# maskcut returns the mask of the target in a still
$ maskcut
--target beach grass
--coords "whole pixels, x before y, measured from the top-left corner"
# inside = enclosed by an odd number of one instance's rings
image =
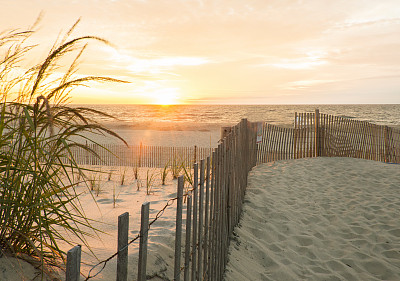
[[[160,174],[161,178],[161,182],[163,186],[164,185],[166,184],[166,180],[169,172],[168,173],[169,162],[167,162],[164,166],[164,167],[161,172]]]
[[[182,169],[183,163],[184,163],[179,155],[175,154],[169,162],[170,162],[170,170],[173,177],[173,179],[177,179],[180,175],[182,171]]]
[[[155,184],[156,178],[156,172],[153,170],[148,169],[146,175],[146,194],[149,195],[152,193],[152,190]]]
[[[120,176],[120,184],[121,186],[125,185],[126,177],[126,173],[127,171],[126,166],[122,171],[121,169]]]
[[[78,22],[63,37],[57,40],[46,57],[42,61],[27,68],[26,64],[31,61],[30,52],[36,47],[27,43],[35,32],[34,28],[23,31],[16,30],[0,33],[0,47],[1,51],[0,70],[1,117],[0,122],[0,248],[3,253],[23,257],[35,257],[43,271],[49,265],[60,265],[60,261],[64,261],[65,253],[59,246],[60,241],[70,243],[69,234],[78,238],[82,244],[87,245],[85,237],[94,236],[97,231],[86,217],[79,200],[79,195],[76,191],[77,179],[84,178],[86,170],[77,164],[71,151],[72,147],[79,147],[88,153],[97,154],[89,146],[92,142],[87,133],[107,135],[121,139],[118,135],[90,119],[89,115],[95,114],[111,117],[99,111],[83,107],[70,108],[67,104],[70,98],[70,91],[79,86],[88,86],[88,82],[124,82],[110,77],[90,76],[83,77],[75,75],[82,55],[89,40],[109,44],[106,40],[91,35],[68,39]],[[71,62],[67,67],[62,67],[69,58]]]

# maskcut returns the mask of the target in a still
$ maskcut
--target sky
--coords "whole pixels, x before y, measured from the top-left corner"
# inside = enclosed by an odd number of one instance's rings
[[[90,42],[79,68],[79,75],[102,75],[129,81],[129,84],[92,84],[90,88],[78,88],[72,94],[72,103],[124,103],[167,104],[171,103],[204,104],[400,104],[400,0],[310,0],[306,1],[274,0],[218,0],[212,1],[186,0],[0,0],[0,31],[18,28],[25,29],[33,24],[41,12],[43,16],[33,39],[40,44],[34,52],[34,58],[45,56],[60,33],[65,32],[79,19],[81,20],[71,36],[94,35],[109,40],[113,47],[96,42]]]

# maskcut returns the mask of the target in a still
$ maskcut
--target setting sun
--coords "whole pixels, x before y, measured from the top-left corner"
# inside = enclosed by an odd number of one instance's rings
[[[162,89],[155,91],[148,95],[154,100],[153,104],[166,105],[179,104],[179,98],[178,89],[172,88],[165,88],[167,89]]]

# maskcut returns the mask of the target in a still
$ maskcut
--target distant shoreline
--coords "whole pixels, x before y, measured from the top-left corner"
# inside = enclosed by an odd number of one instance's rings
[[[295,112],[302,113],[306,112],[313,113],[318,108],[321,114],[327,114],[342,117],[346,117],[357,120],[370,122],[379,125],[384,125],[400,127],[400,105],[396,104],[392,105],[284,105],[212,105],[204,106],[189,105],[169,106],[169,107],[141,105],[85,105],[88,107],[109,114],[117,119],[108,118],[110,117],[93,116],[93,120],[117,129],[132,129],[177,130],[200,130],[204,129],[209,130],[218,129],[222,126],[237,124],[241,119],[246,118],[252,122],[257,122],[261,121],[280,126],[293,126]],[[80,105],[71,105],[71,107],[76,107]]]

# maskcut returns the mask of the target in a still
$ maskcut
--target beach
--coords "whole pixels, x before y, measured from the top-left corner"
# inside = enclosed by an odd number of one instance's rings
[[[307,158],[295,160],[281,161],[263,164],[254,168],[250,174],[241,221],[234,231],[234,238],[231,243],[225,280],[386,280],[400,280],[400,194],[399,190],[400,176],[400,169],[399,165],[349,158]]]
[[[343,3],[312,1],[52,1],[13,0],[3,7],[1,21],[5,29],[0,34],[0,181],[0,281],[84,281],[133,280],[175,281],[308,280],[400,280],[400,85],[399,20],[400,6],[391,1]]]
[[[115,280],[117,257],[111,259],[102,271],[103,264],[90,271],[99,262],[108,258],[117,252],[118,216],[129,211],[129,241],[137,237],[140,227],[141,205],[146,202],[150,202],[150,222],[155,219],[158,213],[168,202],[176,196],[177,180],[172,177],[171,172],[167,177],[164,185],[162,185],[161,176],[162,169],[148,168],[139,168],[138,178],[135,179],[133,167],[84,166],[85,169],[95,169],[100,172],[86,172],[89,179],[95,180],[94,188],[81,184],[76,187],[80,202],[87,217],[93,227],[101,231],[96,233],[89,231],[94,237],[87,237],[87,242],[90,247],[90,251],[86,246],[82,245],[81,273],[85,276],[97,276],[93,280]],[[176,201],[170,201],[171,206],[165,209],[160,218],[151,227],[149,233],[148,260],[147,276],[153,276],[151,280],[167,280],[168,276],[173,275],[173,265],[175,222]],[[0,280],[41,280],[33,279],[38,272],[29,264],[24,261],[4,256],[0,260]],[[128,277],[132,280],[137,280],[139,239],[129,246],[129,258]],[[61,248],[66,252],[74,246],[60,242]],[[83,244],[76,237],[70,236],[71,241],[75,241],[74,245]],[[62,281],[65,277],[64,272],[55,272]],[[148,184],[147,178],[148,174],[152,181]],[[60,233],[64,233],[62,229],[59,229]]]
[[[349,158],[329,158],[319,157],[271,162],[254,167],[250,174],[242,217],[234,232],[230,247],[229,263],[226,269],[226,280],[400,280],[400,225],[398,221],[400,204],[399,186],[400,176],[399,165]],[[97,276],[91,280],[115,280],[117,258],[110,259],[102,270],[103,264],[93,267],[98,263],[107,259],[117,252],[118,215],[129,212],[129,242],[138,236],[140,225],[141,207],[143,203],[150,202],[150,223],[165,206],[170,203],[150,229],[147,265],[148,280],[173,280],[176,201],[172,201],[177,195],[177,181],[169,170],[164,186],[161,182],[162,168],[139,167],[136,179],[135,167],[115,166],[83,166],[87,171],[87,185],[81,183],[75,188],[84,212],[94,227],[100,230],[92,237],[86,237],[90,248],[82,246],[81,276]],[[117,132],[127,139],[130,144],[142,142],[147,145],[215,147],[220,136],[220,128],[214,125],[170,128],[171,124],[165,123],[165,127],[142,126],[135,129],[117,128]],[[2,256],[0,263],[0,280],[33,280],[37,271],[25,262]],[[129,247],[128,279],[136,280],[139,242],[135,241]],[[61,243],[61,247],[65,252],[82,242],[71,236],[72,245]],[[110,139],[97,134],[92,139],[99,143],[106,143]],[[186,217],[184,203],[183,214],[183,225]],[[59,278],[64,278],[62,271]]]
[[[224,280],[399,280],[400,272],[400,195],[399,190],[400,166],[373,161],[347,158],[325,158],[321,157],[272,162],[255,166],[250,173],[241,220],[234,233],[229,250],[229,259]],[[145,202],[150,202],[150,221],[155,218],[157,213],[168,201],[176,196],[176,181],[169,175],[165,185],[161,185],[160,169],[141,168],[139,180],[134,179],[132,167],[102,167],[103,174],[93,174],[99,180],[100,190],[89,191],[84,185],[78,187],[81,203],[88,217],[96,221],[92,224],[103,231],[98,238],[87,238],[95,257],[83,246],[81,272],[86,276],[96,263],[107,258],[117,251],[117,217],[128,210],[130,216],[129,240],[138,235],[140,220],[140,205]],[[149,233],[148,280],[172,280],[175,222],[175,201],[152,226]],[[32,278],[34,271],[30,265],[9,260],[8,264],[1,262],[3,280],[27,280],[16,278],[16,271],[21,276]],[[134,281],[137,277],[138,241],[129,246],[129,262],[128,277]],[[116,262],[114,257],[93,280],[111,280],[115,278]],[[146,172],[156,175],[150,195],[146,193]],[[91,275],[97,274],[102,265],[92,270]],[[121,186],[121,177],[125,172],[125,182]],[[63,245],[64,250],[70,249],[70,245]],[[138,181],[141,185],[138,191]]]

